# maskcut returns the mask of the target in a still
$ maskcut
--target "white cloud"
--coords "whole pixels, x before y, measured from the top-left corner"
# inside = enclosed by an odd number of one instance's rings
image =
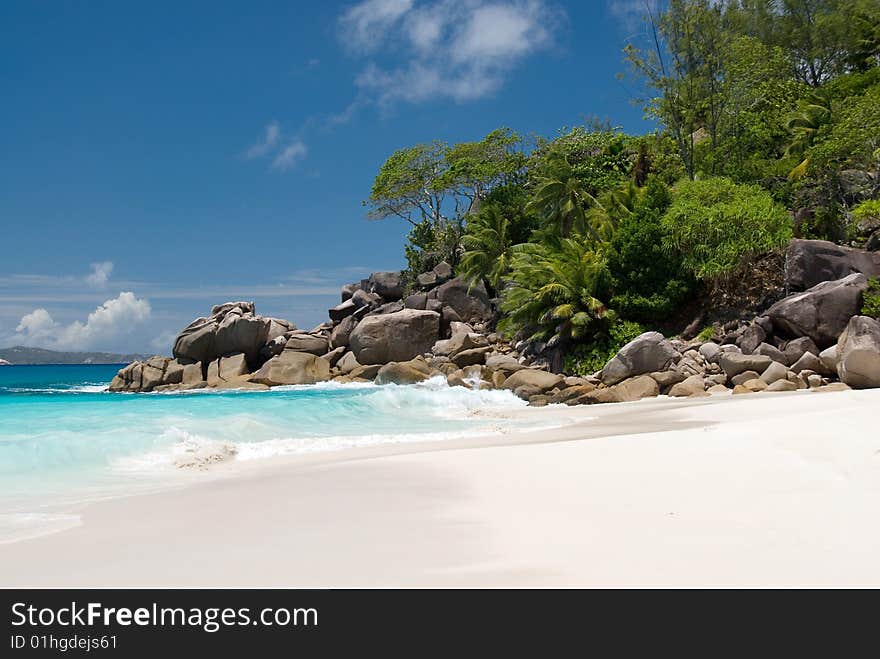
[[[91,272],[86,278],[86,282],[91,286],[98,288],[104,288],[107,284],[114,267],[113,263],[109,261],[94,263],[91,264]]]
[[[304,158],[307,154],[307,146],[300,140],[295,140],[289,144],[274,158],[272,166],[276,169],[284,171],[290,168],[298,161]]]
[[[28,345],[65,350],[103,349],[122,337],[127,335],[150,318],[151,308],[148,300],[137,298],[130,292],[121,292],[117,297],[107,300],[87,316],[86,322],[76,321],[66,325],[57,323],[46,309],[39,308],[23,316],[16,329],[15,340]]]
[[[386,0],[365,0],[346,11],[340,19],[340,39],[349,50],[374,55],[356,78],[356,84],[366,98],[386,108],[398,101],[417,103],[436,98],[451,98],[459,103],[489,96],[501,87],[512,69],[525,57],[548,47],[563,15],[561,10],[546,0],[436,0],[415,5],[411,2]]]
[[[247,150],[246,155],[247,159],[255,159],[263,156],[270,152],[277,144],[281,136],[281,131],[280,126],[277,121],[273,121],[266,125],[263,138],[254,144]]]
[[[413,0],[365,0],[351,7],[343,13],[339,20],[343,44],[347,48],[356,52],[371,52],[377,49],[382,38],[388,30],[413,8]]]

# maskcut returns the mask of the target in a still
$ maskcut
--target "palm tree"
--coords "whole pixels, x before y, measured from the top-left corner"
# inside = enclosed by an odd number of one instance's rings
[[[613,312],[596,296],[604,267],[604,258],[585,241],[572,237],[566,237],[545,243],[527,243],[514,246],[510,281],[504,293],[501,309],[509,315],[502,321],[502,330],[520,331],[527,328],[535,330],[530,338],[548,342],[548,348],[571,340],[577,341],[588,338],[604,327],[604,323],[613,319]]]
[[[832,110],[830,101],[818,94],[811,94],[808,98],[806,104],[796,113],[791,116],[786,123],[786,127],[792,135],[792,139],[785,151],[785,156],[804,156],[802,160],[788,175],[790,179],[800,178],[805,175],[809,164],[809,156],[805,155],[812,145],[815,138],[822,126],[830,122],[832,118]]]
[[[581,181],[572,175],[564,180],[554,179],[545,179],[536,191],[534,196],[527,206],[527,210],[536,212],[555,228],[559,236],[568,237],[574,232],[589,236],[596,243],[605,242],[588,216],[587,208],[602,208],[597,199],[587,192]]]
[[[494,206],[487,206],[471,219],[461,240],[461,244],[465,250],[461,257],[460,268],[463,277],[472,285],[482,280],[486,281],[492,295],[499,289],[502,278],[510,269],[512,240],[510,233],[510,221],[500,209]]]

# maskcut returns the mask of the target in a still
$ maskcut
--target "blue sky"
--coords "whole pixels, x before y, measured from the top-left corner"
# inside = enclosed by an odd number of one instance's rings
[[[499,125],[546,137],[595,115],[635,132],[649,129],[629,100],[632,86],[615,78],[625,68],[620,50],[633,30],[633,0],[559,3],[549,0],[369,0],[357,3],[232,2],[9,2],[0,3],[0,255],[0,346],[22,344],[64,349],[169,352],[172,337],[190,320],[229,298],[255,300],[260,313],[288,318],[307,329],[323,320],[341,285],[377,270],[402,268],[403,221],[366,221],[361,204],[381,163],[396,148],[434,139],[455,141],[479,139]]]

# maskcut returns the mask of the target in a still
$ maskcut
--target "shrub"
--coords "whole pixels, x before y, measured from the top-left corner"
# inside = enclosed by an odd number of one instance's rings
[[[676,250],[664,250],[663,245],[667,232],[660,219],[670,203],[668,189],[657,178],[649,178],[644,200],[631,215],[623,218],[611,243],[607,258],[608,267],[614,293],[610,305],[624,317],[650,324],[666,318],[687,296],[693,288],[693,279],[682,272],[682,257]]]
[[[684,268],[699,279],[706,281],[716,280],[732,273],[751,257],[771,251],[785,243],[792,237],[792,222],[786,210],[775,203],[769,193],[757,186],[736,184],[727,178],[712,178],[680,183],[676,190],[672,204],[661,220],[664,229],[663,244],[668,253],[680,253]]]
[[[861,311],[862,315],[880,319],[880,280],[875,277],[869,278],[868,288],[863,295],[863,305]]]
[[[568,353],[564,360],[564,372],[575,375],[589,375],[603,368],[606,363],[625,345],[643,333],[645,329],[637,323],[631,321],[621,320],[611,325],[607,334],[590,344],[581,344]]]
[[[857,220],[863,220],[880,218],[880,200],[868,200],[859,204],[852,209],[852,215]]]
[[[715,335],[715,328],[711,326],[707,326],[698,334],[696,338],[703,343],[709,342]]]

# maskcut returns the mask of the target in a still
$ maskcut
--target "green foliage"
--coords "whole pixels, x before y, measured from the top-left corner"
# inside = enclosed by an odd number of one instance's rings
[[[786,243],[792,236],[791,220],[786,210],[777,205],[767,192],[756,186],[738,185],[728,179],[715,178],[703,180],[682,182],[676,190],[672,204],[661,220],[664,230],[663,245],[670,254],[681,253],[683,267],[698,279],[712,281],[732,273],[750,257],[771,251]]]
[[[535,149],[528,159],[529,186],[534,188],[549,180],[564,181],[575,179],[579,188],[592,197],[604,190],[618,186],[626,180],[632,168],[633,154],[628,147],[630,138],[618,130],[602,126],[565,128],[555,140],[539,140]]]
[[[715,333],[715,328],[711,326],[707,326],[702,330],[700,332],[696,337],[700,342],[705,343],[709,341],[714,337]]]
[[[575,375],[584,376],[592,374],[602,369],[609,360],[614,357],[621,348],[644,332],[644,327],[632,321],[620,320],[611,324],[606,334],[600,336],[592,343],[575,346],[564,358],[564,372]]]
[[[880,219],[880,199],[876,200],[868,200],[859,204],[852,209],[852,215],[857,220],[876,219]]]
[[[863,305],[861,311],[862,315],[871,317],[880,320],[880,279],[873,277],[868,280],[868,288],[863,295]]]
[[[849,97],[836,105],[834,121],[820,131],[816,138],[816,144],[810,151],[811,171],[817,175],[846,168],[880,169],[880,158],[877,153],[880,148],[880,83],[870,87],[862,95]]]
[[[507,334],[529,332],[532,339],[546,342],[551,346],[570,341],[586,341],[605,329],[605,325],[616,317],[598,297],[603,286],[605,267],[604,258],[581,236],[559,238],[540,243],[527,243],[514,246],[510,282],[502,293],[502,311],[507,314],[498,327]]]
[[[461,227],[448,221],[436,225],[427,219],[413,226],[407,237],[407,243],[404,248],[407,265],[407,272],[411,280],[420,273],[430,270],[442,261],[453,264],[458,261],[460,249]]]
[[[522,187],[514,185],[496,187],[481,205],[477,213],[469,219],[461,243],[464,250],[458,270],[471,284],[484,279],[492,294],[499,289],[503,278],[510,271],[512,246],[526,241],[531,232],[537,226],[534,217],[525,211],[526,194]]]
[[[652,177],[648,182],[645,198],[630,216],[623,219],[611,243],[607,258],[608,269],[611,276],[614,295],[611,300],[611,306],[624,317],[646,323],[655,323],[668,317],[686,297],[693,288],[693,280],[683,272],[682,257],[676,250],[665,249],[663,244],[669,240],[668,231],[660,220],[671,202],[668,188],[659,180]]]

